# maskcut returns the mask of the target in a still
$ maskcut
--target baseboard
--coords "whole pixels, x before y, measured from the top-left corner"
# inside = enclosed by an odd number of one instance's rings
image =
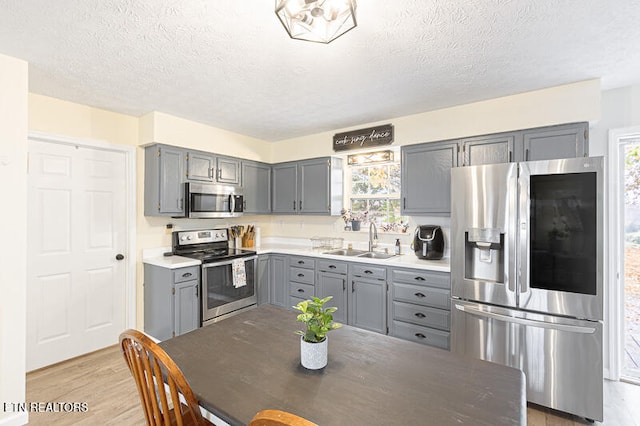
[[[0,426],[20,426],[24,425],[28,423],[28,413],[24,412],[17,413],[13,413],[7,417],[0,418]]]

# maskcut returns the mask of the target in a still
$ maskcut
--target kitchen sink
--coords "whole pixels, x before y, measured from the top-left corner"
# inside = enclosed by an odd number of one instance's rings
[[[323,254],[337,255],[344,256],[349,256],[365,258],[376,259],[387,259],[396,255],[392,254],[376,252],[370,252],[365,250],[349,249],[339,249],[335,250],[323,252]]]
[[[357,256],[368,253],[366,250],[348,249],[339,249],[335,250],[323,252],[323,254],[335,255],[348,256]]]
[[[356,256],[359,257],[363,258],[380,259],[387,259],[392,257],[396,255],[392,254],[375,252],[367,252]]]

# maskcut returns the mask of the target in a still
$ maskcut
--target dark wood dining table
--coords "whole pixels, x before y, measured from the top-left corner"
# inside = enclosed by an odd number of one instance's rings
[[[320,425],[526,425],[526,388],[524,374],[519,370],[487,362],[460,357],[447,351],[348,326],[329,332],[329,364],[322,370],[310,371],[300,365],[300,336],[294,333],[303,325],[296,322],[296,312],[269,305],[263,305],[211,325],[165,341],[160,344],[180,367],[196,395],[202,407],[231,425],[246,425],[259,410],[278,409],[294,413]]]

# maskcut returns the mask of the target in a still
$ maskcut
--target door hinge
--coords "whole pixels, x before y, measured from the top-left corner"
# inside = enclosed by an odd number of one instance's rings
[[[160,149],[158,149],[157,154],[158,158],[159,157],[161,156],[161,152]]]
[[[176,295],[175,294],[175,288],[172,288],[172,294]]]
[[[586,128],[584,131],[584,136],[585,142],[588,138],[588,131]]]
[[[159,203],[158,202],[157,209],[159,212],[161,208],[161,207]]]

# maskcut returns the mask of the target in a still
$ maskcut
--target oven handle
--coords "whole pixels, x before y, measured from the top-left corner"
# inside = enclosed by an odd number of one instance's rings
[[[203,269],[206,268],[221,266],[229,264],[232,264],[234,259],[230,259],[232,260],[221,261],[217,262],[203,263],[202,266]],[[253,256],[240,257],[239,259],[244,259],[242,260],[248,261],[257,260],[259,256],[255,255],[251,255]]]

